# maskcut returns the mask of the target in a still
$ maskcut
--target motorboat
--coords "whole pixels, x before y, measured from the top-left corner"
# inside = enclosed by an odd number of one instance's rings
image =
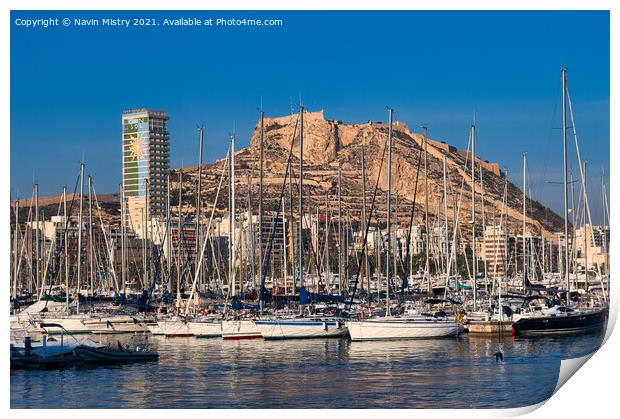
[[[85,345],[79,345],[73,349],[75,356],[80,360],[87,363],[103,364],[116,363],[155,361],[160,357],[157,352],[147,350],[145,346],[141,345],[136,346],[133,350],[128,348],[117,342],[116,348],[108,347],[96,347]]]
[[[554,335],[561,334],[576,334],[600,330],[605,325],[607,316],[607,308],[581,309],[568,307],[561,305],[556,305],[546,310],[536,311],[524,314],[520,319],[513,323],[512,328],[513,335],[524,336]]]

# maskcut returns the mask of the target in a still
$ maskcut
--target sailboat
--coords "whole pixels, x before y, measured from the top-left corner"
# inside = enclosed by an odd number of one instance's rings
[[[563,184],[564,206],[564,269],[566,305],[555,305],[546,310],[526,314],[512,325],[512,331],[514,335],[530,336],[556,334],[573,334],[599,330],[604,326],[607,318],[607,307],[589,308],[571,308],[571,297],[570,268],[568,230],[568,194],[567,190],[568,182],[567,157],[567,106],[570,106],[568,95],[567,80],[567,72],[564,67],[561,72],[562,82],[562,125],[563,147]],[[573,131],[575,126],[571,108],[571,118]],[[582,174],[582,186],[585,192],[585,182]],[[587,206],[587,197],[584,202]]]
[[[183,314],[168,319],[160,320],[157,325],[148,329],[154,334],[164,335],[167,337],[192,336],[200,338],[205,338],[218,337],[222,336],[222,327],[218,318],[204,316],[190,317],[189,308],[194,296],[197,296],[196,291],[197,284],[200,278],[203,265],[203,260],[207,243],[207,236],[203,240],[201,235],[197,233],[196,253],[199,257],[195,266],[194,277],[189,298],[187,300],[184,312]],[[197,203],[196,226],[198,232],[201,226],[200,211],[201,182],[200,177],[202,165],[202,156],[204,132],[204,128],[200,126],[199,130],[200,134],[199,171],[199,178],[197,192]],[[222,181],[224,177],[226,165],[230,157],[230,153],[228,153],[226,159],[220,178],[213,206],[206,231],[210,234],[211,230],[211,226],[221,189]],[[179,303],[180,295],[178,291],[181,283],[177,283],[177,298]],[[181,196],[182,190],[180,187],[179,192],[179,196]],[[181,212],[179,207],[179,217]]]
[[[296,317],[256,319],[255,324],[260,331],[263,338],[267,340],[284,339],[296,339],[319,338],[341,337],[345,335],[347,330],[343,321],[338,318],[304,314]],[[304,137],[303,126],[304,107],[300,105],[299,118],[299,223],[298,241],[299,245],[298,254],[298,276],[300,283],[300,304],[304,305],[310,302],[308,296],[303,279],[304,275],[303,258],[303,241],[302,237],[303,231],[303,143]],[[261,120],[261,144],[263,136],[263,125]]]
[[[231,135],[231,144],[229,166],[229,182],[230,193],[229,224],[229,279],[231,283],[229,286],[229,292],[233,297],[233,302],[239,302],[237,295],[236,260],[236,232],[235,189],[235,134]],[[235,339],[253,339],[262,337],[260,330],[257,327],[252,318],[245,318],[235,313],[232,318],[228,317],[223,320],[221,326],[222,334],[222,338],[226,340]],[[230,316],[230,309],[226,312]],[[237,308],[233,305],[233,311]]]
[[[416,339],[451,337],[457,335],[459,331],[459,325],[455,319],[447,316],[439,317],[416,314],[400,316],[391,315],[390,300],[390,275],[391,225],[391,203],[392,139],[392,127],[393,109],[389,109],[388,114],[389,125],[387,142],[388,158],[387,165],[388,169],[387,178],[387,241],[386,286],[386,311],[385,316],[379,316],[361,320],[351,320],[346,323],[352,341]],[[424,135],[423,146],[426,154],[426,135]],[[428,280],[430,285],[431,279],[429,275]],[[426,251],[429,252],[428,245]]]

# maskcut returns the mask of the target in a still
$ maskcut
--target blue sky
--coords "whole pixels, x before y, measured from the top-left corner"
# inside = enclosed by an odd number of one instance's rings
[[[148,12],[11,12],[11,196],[30,197],[33,179],[40,183],[42,195],[58,194],[65,183],[73,186],[82,156],[99,193],[116,191],[121,178],[121,135],[120,116],[123,109],[145,107],[164,109],[170,116],[171,158],[172,167],[197,164],[197,123],[206,125],[206,154],[208,161],[224,156],[228,134],[235,124],[240,146],[247,146],[261,100],[267,116],[287,115],[301,93],[308,110],[326,109],[326,117],[350,122],[386,119],[386,105],[395,108],[395,119],[406,121],[412,129],[427,123],[430,136],[465,149],[472,116],[475,111],[478,137],[477,155],[509,168],[510,178],[521,185],[521,154],[528,151],[532,196],[561,213],[562,203],[561,187],[548,182],[561,181],[560,68],[566,65],[582,153],[589,163],[590,200],[595,223],[601,218],[600,177],[604,171],[609,185],[609,14],[605,12]],[[141,18],[228,17],[284,20],[282,27],[74,27],[25,28],[14,23],[17,18]]]

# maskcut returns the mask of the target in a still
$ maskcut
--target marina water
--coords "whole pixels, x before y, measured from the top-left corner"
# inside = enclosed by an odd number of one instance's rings
[[[520,407],[540,402],[551,396],[557,381],[561,360],[586,355],[598,348],[604,336],[602,332],[588,335],[526,339],[509,336],[502,338],[481,338],[464,335],[458,338],[430,340],[378,342],[352,342],[347,339],[329,339],[286,341],[224,341],[220,339],[173,338],[146,336],[120,337],[124,344],[146,340],[161,354],[158,362],[105,367],[81,367],[62,370],[34,371],[21,370],[11,371],[11,408],[503,408]],[[494,354],[503,352],[504,362],[497,362]]]

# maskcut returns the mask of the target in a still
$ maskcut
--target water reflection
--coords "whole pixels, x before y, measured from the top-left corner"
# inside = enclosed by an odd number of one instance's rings
[[[561,338],[520,339],[509,337],[503,339],[466,336],[452,339],[384,342],[352,342],[342,339],[282,341],[227,341],[211,339],[148,337],[149,342],[161,353],[159,362],[109,367],[71,369],[60,371],[11,371],[11,407],[98,408],[409,408],[517,407],[539,402],[550,396],[556,384],[561,359],[584,355],[599,347],[603,334]],[[504,362],[496,362],[494,354],[500,350],[504,355]],[[124,343],[145,337],[122,337]]]

